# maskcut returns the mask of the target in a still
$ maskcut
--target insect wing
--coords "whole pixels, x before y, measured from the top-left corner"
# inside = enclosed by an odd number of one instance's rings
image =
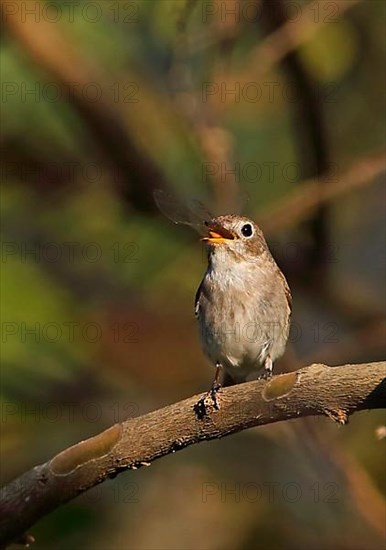
[[[197,226],[201,226],[206,234],[207,232],[207,225],[213,220],[213,216],[211,213],[201,201],[197,199],[192,199],[188,202],[187,206],[189,213],[191,221]]]
[[[207,234],[206,223],[204,222],[209,222],[212,218],[211,214],[199,200],[193,199],[187,204],[182,203],[173,195],[161,189],[154,190],[154,198],[158,208],[167,218],[177,224],[184,224],[192,227],[197,230],[200,234]]]

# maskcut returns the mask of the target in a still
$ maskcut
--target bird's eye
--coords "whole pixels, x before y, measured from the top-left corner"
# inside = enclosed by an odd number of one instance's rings
[[[244,237],[248,237],[252,236],[253,232],[253,228],[251,224],[247,223],[243,225],[241,229],[241,232]]]

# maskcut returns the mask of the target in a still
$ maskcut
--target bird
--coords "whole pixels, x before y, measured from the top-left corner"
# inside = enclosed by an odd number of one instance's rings
[[[262,231],[256,223],[245,217],[237,215],[222,215],[205,222],[209,233],[202,239],[208,246],[208,266],[196,293],[195,302],[195,314],[198,321],[201,340],[204,352],[209,359],[216,367],[216,373],[211,390],[212,397],[218,389],[221,369],[235,384],[257,378],[271,378],[274,361],[284,353],[289,334],[292,305],[292,297],[287,281],[273,258]]]
[[[182,210],[177,201],[158,193],[155,197],[159,209],[176,223],[184,223],[198,229],[207,249],[207,268],[195,296],[195,313],[198,323],[203,352],[216,369],[212,385],[209,391],[197,404],[195,411],[201,418],[205,413],[206,396],[210,396],[215,408],[219,408],[217,394],[222,386],[240,383],[259,378],[269,379],[272,375],[274,362],[284,353],[289,334],[292,305],[291,291],[285,277],[272,256],[261,228],[249,218],[236,214],[226,214],[214,217],[198,204],[200,208]]]

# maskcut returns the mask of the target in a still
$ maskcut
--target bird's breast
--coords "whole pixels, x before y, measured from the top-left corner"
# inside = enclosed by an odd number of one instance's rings
[[[238,266],[237,269],[217,270],[211,265],[208,269],[200,287],[198,302],[198,317],[202,342],[205,351],[213,363],[219,362],[231,371],[235,369],[246,371],[259,369],[268,354],[278,356],[282,354],[288,335],[288,314],[284,293],[274,283],[274,274],[265,273],[253,266]]]

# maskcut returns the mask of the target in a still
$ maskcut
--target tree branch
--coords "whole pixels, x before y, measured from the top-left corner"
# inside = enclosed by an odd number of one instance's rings
[[[259,222],[265,234],[270,235],[294,225],[312,216],[319,206],[327,203],[340,197],[346,193],[372,184],[374,179],[382,175],[386,169],[386,156],[384,151],[378,151],[356,161],[344,172],[337,174],[326,174],[324,187],[320,188],[318,179],[312,179],[304,182],[295,190],[275,203],[272,207],[264,210],[258,218]]]
[[[315,10],[320,9],[319,0],[315,0],[305,5],[303,14],[298,21],[289,20],[276,30],[264,39],[264,41],[254,48],[246,58],[246,64],[251,68],[250,73],[260,76],[268,73],[277,64],[292,52],[304,44],[310,41],[320,29],[328,23],[328,17],[323,17],[315,18]],[[334,4],[338,15],[340,18],[346,11],[351,9],[363,0],[335,0]]]
[[[2,546],[23,538],[24,532],[43,516],[83,492],[127,469],[135,470],[143,466],[148,466],[156,459],[202,441],[218,438],[252,427],[300,417],[316,415],[325,415],[342,424],[346,422],[349,415],[360,410],[383,408],[386,402],[386,361],[336,367],[315,364],[291,373],[275,376],[270,382],[256,381],[222,389],[219,394],[220,410],[216,411],[208,404],[208,414],[201,420],[196,417],[193,408],[199,397],[195,396],[137,418],[131,419],[115,425],[100,434],[79,443],[63,451],[47,462],[32,469],[2,489],[0,524],[0,542]]]
[[[81,118],[82,122],[92,138],[99,147],[96,151],[102,153],[102,158],[112,170],[113,180],[129,201],[140,211],[154,211],[155,207],[152,195],[153,189],[166,187],[166,183],[163,173],[150,157],[144,153],[124,121],[127,114],[118,110],[115,103],[108,100],[110,84],[105,73],[99,73],[89,60],[80,53],[79,48],[73,44],[73,37],[67,35],[65,28],[44,17],[23,19],[22,2],[18,0],[15,4],[16,12],[6,11],[6,3],[0,5],[0,12],[6,28],[20,45],[25,53],[49,78],[53,79],[60,89],[62,97],[66,98]],[[84,92],[88,85],[97,81],[103,91],[103,97],[95,101],[89,101]]]

